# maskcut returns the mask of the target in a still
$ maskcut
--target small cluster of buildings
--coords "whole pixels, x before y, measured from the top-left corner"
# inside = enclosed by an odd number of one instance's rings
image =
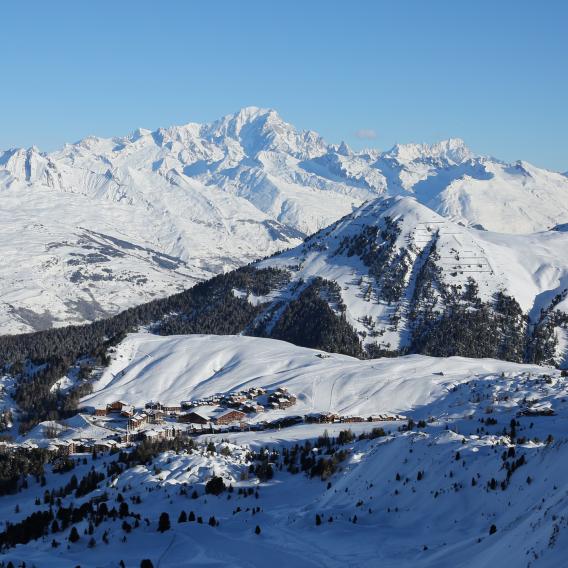
[[[312,413],[304,416],[304,421],[307,423],[351,423],[374,422],[397,421],[406,420],[406,417],[396,414],[379,414],[366,417],[348,415],[350,416],[341,415],[330,412],[319,412],[317,413]]]
[[[113,416],[127,418],[128,431],[137,431],[148,425],[162,425],[167,420],[175,419],[179,423],[188,424],[199,429],[218,427],[235,426],[243,427],[250,415],[258,414],[268,410],[281,410],[289,408],[296,403],[296,396],[292,394],[284,387],[280,387],[270,392],[260,387],[252,387],[245,390],[219,394],[200,399],[183,401],[178,405],[166,405],[156,401],[150,401],[145,404],[144,409],[137,410],[134,406],[124,401],[117,400],[93,411],[95,416],[106,417]]]
[[[293,406],[297,400],[296,396],[292,394],[284,387],[280,387],[270,392],[260,387],[252,387],[246,390],[217,395],[211,397],[181,402],[182,408],[187,411],[178,417],[178,421],[183,423],[202,426],[228,426],[232,424],[244,425],[250,415],[262,413],[266,410],[281,410]]]
[[[164,436],[164,432],[169,432],[168,426],[175,422],[186,425],[184,431],[188,433],[230,429],[240,430],[247,428],[262,429],[302,422],[309,423],[354,423],[404,420],[402,416],[395,414],[379,414],[365,417],[361,416],[345,416],[330,412],[312,413],[304,416],[284,417],[272,422],[259,422],[249,423],[251,416],[267,411],[288,409],[296,404],[298,398],[283,386],[270,391],[260,387],[251,387],[249,389],[213,395],[205,398],[182,401],[179,405],[166,405],[156,401],[150,401],[145,404],[144,409],[137,410],[131,405],[123,401],[117,401],[107,404],[105,408],[95,409],[95,416],[110,416],[115,415],[127,418],[127,440],[142,439],[148,436]],[[172,430],[175,436],[175,426]]]
[[[251,388],[225,394],[214,395],[210,397],[182,402],[181,407],[185,410],[191,410],[196,407],[207,406],[219,406],[236,409],[247,414],[264,412],[265,410],[284,409],[288,408],[294,405],[297,401],[296,396],[290,393],[285,387],[281,387],[269,392],[265,389],[260,387],[251,387]]]
[[[43,448],[55,455],[64,456],[81,453],[105,453],[127,447],[129,444],[123,440],[110,438],[103,440],[76,438],[78,439],[62,439],[41,441],[33,440],[27,440],[22,443],[12,443],[0,441],[0,453],[5,453],[13,448],[33,449],[38,448]]]

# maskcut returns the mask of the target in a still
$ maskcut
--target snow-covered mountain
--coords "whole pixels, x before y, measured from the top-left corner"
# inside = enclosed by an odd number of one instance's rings
[[[443,217],[409,196],[375,200],[309,238],[302,245],[256,264],[258,268],[274,267],[288,271],[291,276],[286,286],[266,297],[270,304],[260,325],[267,334],[282,338],[282,320],[288,319],[283,304],[290,308],[317,287],[317,293],[349,324],[355,329],[372,353],[395,351],[425,352],[441,356],[455,354],[496,357],[519,361],[538,353],[537,361],[562,362],[568,355],[568,257],[568,233],[559,229],[524,235],[496,233],[467,227]]]
[[[473,154],[461,140],[453,139],[431,145],[416,144],[398,145],[385,153],[374,149],[355,153],[345,144],[327,144],[316,132],[296,130],[274,111],[250,107],[210,124],[190,124],[152,131],[140,129],[128,137],[106,139],[90,137],[46,155],[33,148],[0,152],[0,332],[17,332],[92,320],[155,297],[166,295],[218,273],[299,243],[301,238],[328,225],[368,200],[381,196],[410,195],[450,220],[499,232],[522,233],[545,230],[568,221],[568,178],[521,162],[512,165]]]

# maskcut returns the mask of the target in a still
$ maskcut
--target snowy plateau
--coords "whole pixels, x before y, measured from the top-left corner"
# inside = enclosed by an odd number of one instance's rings
[[[384,152],[372,149],[355,153],[345,144],[328,144],[314,131],[298,131],[272,110],[249,107],[210,124],[189,124],[151,131],[140,129],[127,137],[107,139],[90,137],[47,154],[35,148],[0,151],[0,332],[15,333],[97,320],[156,297],[163,297],[215,275],[299,243],[305,237],[325,227],[367,201],[388,196],[411,196],[452,223],[500,233],[530,233],[546,231],[568,222],[568,177],[521,162],[511,164],[473,154],[459,138],[433,144],[403,144]]]

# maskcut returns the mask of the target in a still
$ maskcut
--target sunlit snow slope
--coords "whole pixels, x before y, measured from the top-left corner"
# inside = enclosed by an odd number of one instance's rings
[[[272,389],[282,386],[298,396],[297,405],[285,412],[302,415],[311,412],[330,412],[346,415],[370,415],[380,413],[404,413],[419,405],[426,404],[445,393],[448,387],[475,374],[532,371],[537,372],[542,368],[488,359],[438,358],[415,355],[392,359],[361,360],[351,357],[298,347],[285,342],[268,339],[239,336],[213,336],[199,335],[162,337],[144,333],[129,334],[118,347],[111,364],[94,386],[95,393],[83,400],[83,405],[99,407],[116,400],[123,400],[141,406],[150,399],[173,405],[183,401],[259,386]],[[284,410],[261,414],[261,418],[283,415]]]

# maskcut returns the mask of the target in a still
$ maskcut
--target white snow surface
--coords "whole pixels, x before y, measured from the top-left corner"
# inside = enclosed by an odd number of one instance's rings
[[[199,399],[219,393],[231,392],[256,386],[272,389],[284,386],[299,399],[291,409],[264,412],[256,417],[263,420],[290,414],[304,415],[313,412],[331,412],[343,415],[367,417],[376,414],[402,414],[438,398],[456,383],[467,380],[474,374],[529,371],[538,372],[542,368],[489,359],[471,359],[459,357],[441,358],[413,355],[403,357],[366,360],[299,347],[286,342],[269,339],[240,336],[193,335],[185,336],[160,336],[144,333],[128,334],[113,355],[112,362],[94,386],[94,393],[83,399],[82,404],[88,407],[100,407],[119,399],[140,406],[153,399],[169,405],[179,404],[182,400]]]
[[[108,507],[118,506],[119,492],[133,513],[141,514],[140,526],[125,534],[120,521],[106,520],[93,529],[94,546],[88,547],[87,522],[78,522],[79,542],[68,543],[69,527],[4,552],[3,560],[51,568],[66,566],[115,568],[122,558],[127,566],[138,566],[144,557],[161,567],[196,566],[264,567],[268,559],[273,566],[342,568],[346,566],[450,568],[500,565],[538,568],[563,566],[568,552],[568,486],[563,465],[567,462],[568,385],[558,370],[482,359],[438,359],[420,356],[362,361],[335,355],[321,359],[318,352],[272,340],[242,337],[155,337],[132,333],[117,349],[110,369],[125,372],[121,377],[104,376],[88,403],[128,396],[133,401],[212,393],[249,385],[286,385],[300,396],[297,405],[284,411],[288,416],[312,409],[363,412],[382,409],[403,410],[416,424],[407,432],[402,421],[347,424],[306,424],[273,430],[201,435],[196,451],[163,452],[147,465],[139,465],[101,481],[96,489],[82,498],[72,494],[62,497],[63,507],[95,498],[108,498]],[[313,457],[329,457],[316,439],[326,431],[332,437],[349,428],[356,435],[382,426],[387,436],[349,442],[340,447],[349,453],[336,472],[325,480],[275,467],[273,479],[262,481],[249,472],[249,450],[289,447],[311,441]],[[0,498],[0,530],[6,521],[18,522],[34,511],[49,508],[42,502],[45,491],[66,486],[73,474],[80,480],[92,467],[102,472],[117,456],[100,456],[94,461],[87,454],[70,473],[52,473],[48,465],[45,486],[30,476],[26,490]],[[204,485],[215,474],[235,489],[217,496],[205,494]],[[192,512],[204,522],[177,523],[180,511]],[[158,517],[167,510],[172,528],[158,533]],[[551,410],[551,416],[523,415],[529,410]],[[215,528],[207,524],[211,515],[221,524]],[[510,436],[511,420],[516,424],[516,438]],[[521,459],[510,476],[506,472]],[[80,427],[81,419],[74,419],[73,426]],[[53,549],[52,539],[62,544]]]
[[[248,107],[210,124],[189,124],[151,131],[140,128],[129,136],[106,139],[92,136],[48,154],[35,148],[0,151],[0,332],[20,332],[96,319],[157,296],[164,296],[218,273],[298,243],[300,238],[330,224],[367,200],[388,195],[411,195],[450,220],[508,234],[541,231],[568,222],[568,180],[564,175],[540,169],[525,162],[509,165],[494,159],[474,155],[459,138],[432,144],[400,144],[385,153],[374,149],[355,153],[345,145],[327,144],[316,132],[296,130],[273,110]]]

